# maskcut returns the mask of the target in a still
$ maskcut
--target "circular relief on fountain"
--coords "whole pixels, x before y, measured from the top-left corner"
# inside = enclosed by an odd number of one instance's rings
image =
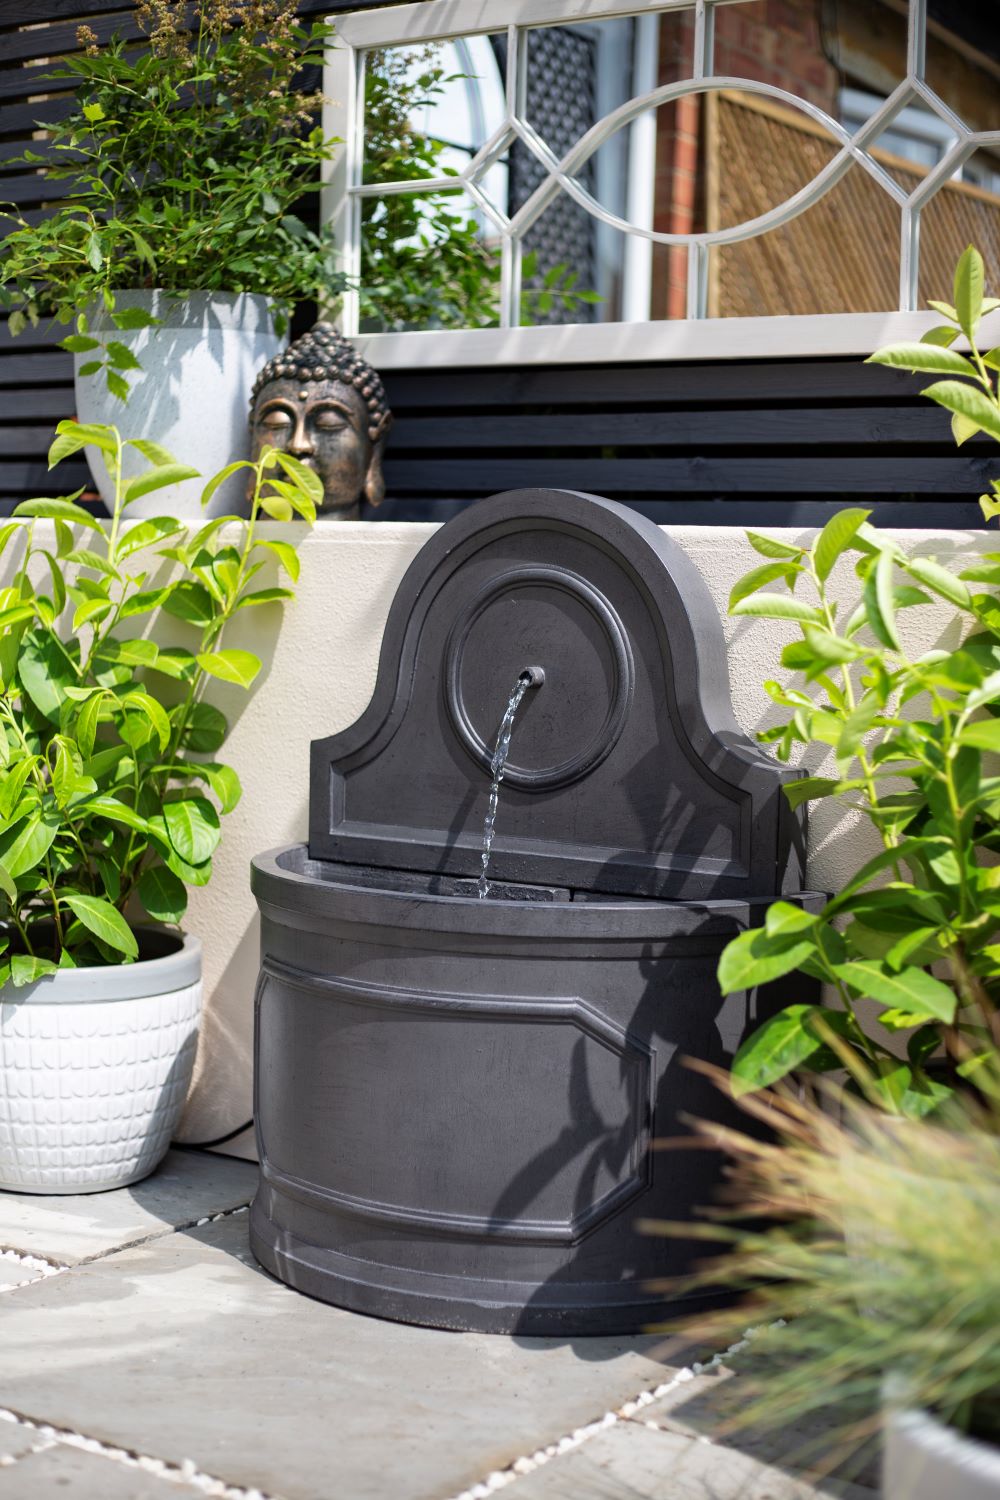
[[[595,768],[613,748],[624,726],[634,686],[632,653],[619,614],[602,592],[573,572],[557,566],[525,566],[499,574],[476,595],[451,629],[446,649],[445,693],[452,722],[463,745],[488,774],[503,714],[521,672],[541,667],[545,681],[526,692],[517,714],[505,781],[524,789],[548,789],[574,781]]]

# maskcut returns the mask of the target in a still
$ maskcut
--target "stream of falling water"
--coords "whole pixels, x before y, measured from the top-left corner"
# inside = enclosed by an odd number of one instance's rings
[[[500,787],[506,768],[515,716],[528,687],[532,685],[532,674],[523,671],[517,679],[501,723],[494,752],[491,760],[492,782],[487,812],[484,821],[482,859],[482,868],[478,884],[478,896],[480,900],[486,899],[489,893],[488,870],[495,829]]]

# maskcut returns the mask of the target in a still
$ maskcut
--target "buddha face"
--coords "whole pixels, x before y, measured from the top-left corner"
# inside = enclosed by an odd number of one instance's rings
[[[335,380],[297,381],[281,378],[268,382],[257,395],[251,421],[253,456],[257,457],[264,446],[270,445],[295,457],[318,474],[325,490],[320,512],[330,519],[359,519],[361,496],[376,506],[384,496],[381,462],[383,439],[373,442],[369,436],[370,415],[366,402],[354,387]]]

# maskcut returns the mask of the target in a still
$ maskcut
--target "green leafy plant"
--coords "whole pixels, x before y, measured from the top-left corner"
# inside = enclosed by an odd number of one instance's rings
[[[496,327],[502,269],[499,248],[485,237],[461,187],[455,189],[393,194],[363,199],[360,307],[363,328],[372,330]],[[443,95],[448,84],[465,75],[448,75],[439,61],[439,48],[432,45],[418,51],[394,49],[371,52],[366,63],[365,140],[365,181],[372,183],[454,177],[457,169],[447,164],[445,143],[417,129],[412,120]],[[598,292],[579,287],[579,273],[562,263],[541,271],[536,251],[522,256],[521,322],[527,325],[551,312],[557,303],[571,309],[602,301]]]
[[[249,689],[262,667],[256,655],[222,640],[241,611],[291,598],[289,586],[260,587],[258,575],[272,557],[294,583],[300,566],[292,544],[259,535],[259,517],[314,519],[322,487],[314,473],[286,453],[266,448],[255,463],[232,463],[206,484],[205,502],[231,473],[248,469],[253,494],[248,518],[214,517],[192,535],[169,516],[124,525],[128,505],[166,485],[198,476],[153,442],[122,439],[116,428],[62,422],[50,452],[50,467],[90,443],[100,450],[115,484],[115,505],[108,524],[77,504],[77,497],[25,500],[0,530],[0,551],[19,548],[12,584],[0,591],[0,917],[5,925],[0,981],[23,985],[58,967],[129,961],[139,954],[133,918],[177,924],[186,910],[187,886],[207,883],[220,833],[220,816],[235,808],[242,792],[234,768],[210,758],[228,735],[227,719],[208,699],[213,681]],[[150,635],[162,612],[189,627],[191,646],[159,646]],[[131,481],[121,475],[124,447],[136,449],[149,465]]]
[[[783,649],[782,664],[797,674],[790,686],[766,682],[767,693],[784,712],[783,722],[759,736],[787,760],[796,744],[833,751],[835,776],[807,776],[785,789],[792,805],[832,797],[864,814],[878,833],[883,850],[861,867],[817,916],[781,900],[769,908],[764,926],[739,935],[722,953],[718,980],[727,994],[799,970],[833,986],[842,1009],[802,1003],[783,1010],[742,1045],[733,1066],[736,1093],[772,1084],[793,1069],[847,1068],[855,1086],[893,1112],[920,1116],[938,1106],[960,1078],[973,1080],[1000,1036],[995,1005],[1000,997],[1000,947],[995,940],[1000,917],[1000,781],[986,755],[1000,749],[1000,611],[994,590],[974,586],[1000,584],[1000,556],[954,573],[932,557],[912,555],[870,526],[864,509],[835,515],[807,548],[750,533],[751,543],[768,560],[738,581],[729,600],[732,615],[787,620],[799,626],[802,637]],[[902,615],[928,606],[933,596],[946,601],[971,633],[958,648],[908,653]],[[831,570],[842,557],[853,558],[861,596],[851,612],[841,611],[830,592]],[[878,1003],[878,1022],[867,1030],[857,1012],[860,996]],[[933,1077],[926,1065],[943,1044],[948,1077]]]
[[[785,1459],[822,1470],[863,1461],[875,1446],[886,1415],[897,1405],[929,1411],[951,1426],[994,1443],[1000,1442],[1000,1266],[995,1251],[997,1213],[1000,1209],[1000,1122],[995,1105],[955,1098],[934,1121],[895,1120],[859,1101],[846,1100],[846,1113],[783,1091],[745,1100],[748,1111],[777,1133],[769,1141],[704,1123],[700,1134],[725,1150],[731,1162],[725,1201],[699,1224],[647,1225],[655,1233],[700,1238],[717,1251],[678,1291],[730,1293],[728,1306],[699,1320],[698,1335],[725,1345],[751,1326],[755,1331],[738,1363],[740,1397],[732,1406],[730,1428],[810,1433]],[[998,1093],[994,1061],[991,1100]],[[746,1294],[733,1305],[733,1290]]]
[[[189,9],[181,0],[143,0],[134,13],[149,42],[141,51],[118,36],[102,49],[87,26],[78,32],[85,51],[67,58],[51,77],[74,82],[76,106],[64,120],[46,124],[48,152],[26,151],[18,161],[38,167],[53,181],[71,180],[72,193],[35,225],[12,206],[4,215],[14,226],[0,245],[0,305],[9,308],[12,334],[45,317],[77,325],[64,347],[94,356],[82,368],[93,375],[102,370],[112,393],[125,399],[135,358],[121,340],[93,338],[86,309],[103,304],[117,330],[146,326],[153,320],[139,309],[115,309],[115,292],[132,288],[253,292],[271,297],[280,331],[292,306],[342,287],[331,237],[310,232],[296,212],[298,201],[320,188],[321,168],[337,144],[312,123],[321,98],[295,87],[300,69],[320,66],[329,29],[324,23],[298,24],[293,0],[198,0],[192,31],[184,25]]]
[[[984,261],[978,250],[970,244],[960,258],[954,276],[954,305],[934,300],[928,304],[948,321],[929,330],[918,343],[901,343],[885,346],[870,357],[869,362],[919,373],[933,373],[950,377],[927,386],[922,393],[951,412],[953,436],[959,445],[981,432],[1000,442],[1000,396],[995,372],[1000,372],[1000,346],[979,352],[982,319],[1000,307],[1000,298],[984,297]],[[993,494],[980,496],[980,504],[986,521],[1000,516],[1000,479],[992,480]],[[964,334],[970,349],[967,355],[951,347]]]
[[[961,1084],[974,1086],[1000,1040],[1000,945],[995,941],[1000,920],[1000,780],[988,756],[1000,748],[1000,553],[957,574],[930,556],[912,555],[870,526],[864,509],[836,513],[808,548],[749,532],[750,543],[766,560],[734,585],[729,613],[797,623],[802,637],[782,650],[782,664],[796,674],[789,687],[772,680],[764,685],[785,721],[758,736],[788,761],[796,744],[833,752],[836,775],[805,776],[785,789],[792,805],[833,797],[864,815],[877,831],[883,850],[855,873],[818,916],[780,900],[769,908],[764,926],[741,934],[723,950],[718,977],[725,994],[800,971],[833,987],[840,1007],[803,1003],[786,1007],[744,1042],[734,1060],[732,1086],[737,1095],[772,1085],[792,1071],[847,1068],[851,1087],[891,1112],[915,1117],[931,1112]],[[1000,361],[975,351],[981,318],[1000,304],[983,298],[983,260],[971,246],[961,257],[955,276],[955,308],[935,303],[955,324],[931,330],[923,344],[890,346],[872,357],[885,365],[962,374],[979,383],[940,381],[924,392],[950,409],[959,441],[980,429],[1000,438],[1000,410],[989,373]],[[957,649],[909,652],[902,617],[934,599],[950,605],[966,639]],[[860,596],[851,612],[841,611],[831,591],[830,576],[841,558],[853,558]],[[877,1022],[866,1028],[858,1011],[859,1000],[876,1002]],[[970,339],[969,359],[949,348],[961,331]]]

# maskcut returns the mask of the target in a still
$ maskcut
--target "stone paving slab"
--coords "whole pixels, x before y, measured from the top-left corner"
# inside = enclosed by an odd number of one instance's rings
[[[8,1421],[0,1420],[0,1475],[6,1466],[28,1454],[40,1441],[37,1433]]]
[[[0,1468],[0,1500],[185,1500],[204,1499],[204,1492],[181,1481],[166,1480],[110,1458],[57,1444],[25,1458],[10,1468]]]
[[[120,1447],[177,1463],[190,1458],[205,1473],[288,1500],[444,1500],[668,1378],[654,1354],[659,1339],[522,1340],[421,1329],[351,1314],[308,1299],[271,1279],[253,1261],[247,1241],[248,1215],[240,1213],[205,1227],[168,1235],[4,1295],[0,1309],[0,1405]]]
[[[680,1385],[641,1412],[642,1420],[664,1431],[690,1438],[709,1437],[716,1441],[748,1400],[747,1381],[741,1378],[743,1370],[754,1371],[754,1356],[744,1354],[714,1373],[700,1375]],[[804,1469],[818,1460],[817,1444],[829,1426],[829,1419],[820,1412],[774,1429],[744,1428],[721,1440],[763,1464],[781,1463]],[[841,1481],[856,1481],[858,1494],[870,1495],[879,1483],[877,1456],[870,1456],[863,1460],[847,1459],[835,1471]]]
[[[508,1492],[511,1500],[822,1500],[834,1496],[849,1500],[873,1500],[872,1492],[834,1483],[815,1487],[736,1449],[716,1445],[705,1440],[624,1421],[601,1432],[578,1449],[557,1458],[516,1481]]]
[[[208,1167],[206,1158],[198,1154],[172,1151],[152,1176],[128,1188],[110,1192],[69,1196],[16,1194],[0,1191],[0,1247],[49,1259],[60,1264],[74,1264],[250,1202],[257,1183],[256,1165],[214,1155]]]

